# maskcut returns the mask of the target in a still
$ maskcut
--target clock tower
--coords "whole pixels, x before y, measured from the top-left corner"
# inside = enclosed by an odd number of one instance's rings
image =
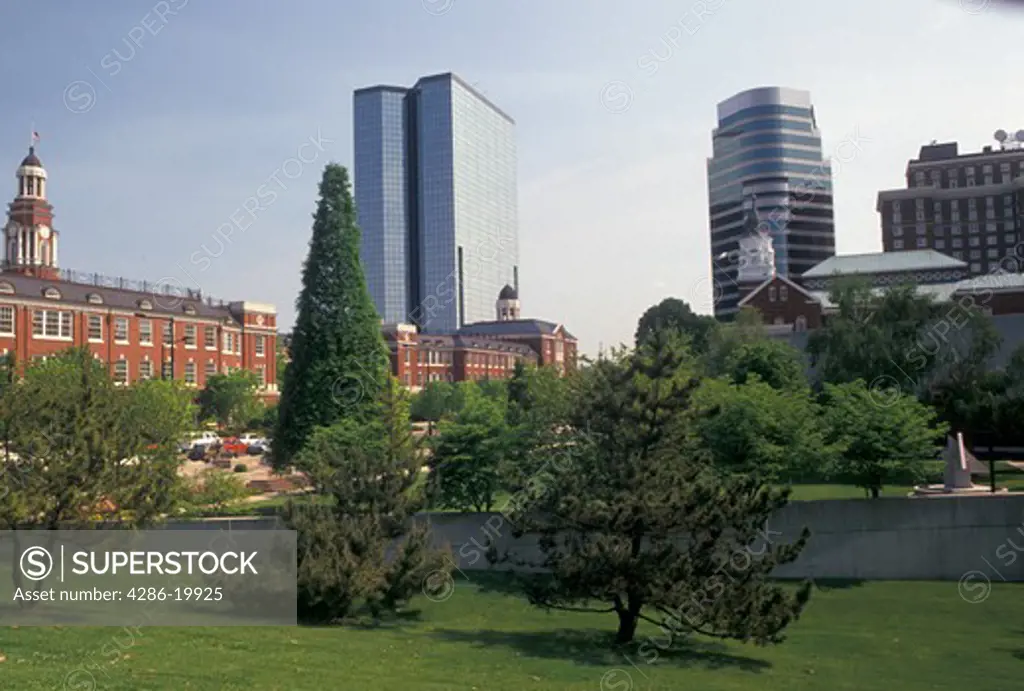
[[[8,221],[4,229],[4,271],[21,273],[55,280],[59,278],[57,258],[59,233],[52,228],[53,208],[46,199],[47,174],[35,152],[31,146],[29,152],[17,169],[18,191],[14,200],[9,206]]]

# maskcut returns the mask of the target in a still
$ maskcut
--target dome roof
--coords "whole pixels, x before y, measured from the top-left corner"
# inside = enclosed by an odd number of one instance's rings
[[[25,157],[21,163],[21,166],[43,167],[39,158],[35,155],[34,147],[30,147],[28,155]]]
[[[518,300],[518,295],[516,290],[510,285],[506,284],[502,289],[499,294],[499,300]]]

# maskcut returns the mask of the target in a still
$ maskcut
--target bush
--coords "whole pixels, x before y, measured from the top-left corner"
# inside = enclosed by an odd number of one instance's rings
[[[206,469],[192,482],[190,502],[196,506],[210,506],[220,509],[245,497],[248,493],[240,479],[216,469]]]
[[[233,472],[238,473],[245,473],[248,469],[247,465],[243,463],[239,463],[234,466]]]

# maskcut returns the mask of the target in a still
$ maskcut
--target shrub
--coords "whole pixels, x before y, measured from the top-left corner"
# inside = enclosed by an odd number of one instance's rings
[[[239,463],[234,466],[233,471],[236,473],[243,473],[247,472],[248,468],[246,464],[242,463]]]

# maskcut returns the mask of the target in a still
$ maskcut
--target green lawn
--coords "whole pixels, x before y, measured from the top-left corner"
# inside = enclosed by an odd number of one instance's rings
[[[0,690],[94,689],[108,691],[270,691],[356,689],[360,691],[439,690],[521,691],[525,689],[607,691],[670,689],[795,691],[814,689],[865,691],[876,689],[1004,691],[1020,687],[1024,664],[1024,585],[996,584],[988,600],[972,605],[959,598],[956,583],[893,582],[857,584],[816,591],[802,619],[791,628],[789,641],[772,648],[702,642],[670,653],[638,648],[656,629],[643,629],[638,643],[616,652],[608,646],[608,633],[614,624],[611,615],[544,613],[501,591],[502,581],[488,574],[471,574],[472,582],[460,581],[450,600],[434,603],[419,598],[420,618],[384,628],[143,629],[133,636],[116,629],[42,628],[0,628]]]

